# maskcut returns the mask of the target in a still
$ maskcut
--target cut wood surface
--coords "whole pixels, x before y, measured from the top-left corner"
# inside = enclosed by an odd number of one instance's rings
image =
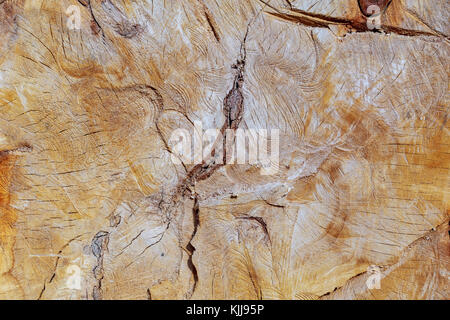
[[[449,52],[449,4],[448,0],[133,0],[0,0],[0,299],[450,299],[450,217]],[[203,130],[219,129],[224,140],[237,130],[279,130],[279,157],[273,174],[261,174],[262,164],[236,164],[211,160],[195,163],[178,160],[171,137],[182,128],[194,136],[200,123]],[[213,154],[226,142],[216,141]],[[371,14],[374,5],[381,10],[377,16]]]

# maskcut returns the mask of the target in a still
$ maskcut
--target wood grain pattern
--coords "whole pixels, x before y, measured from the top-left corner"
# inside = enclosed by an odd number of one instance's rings
[[[450,196],[449,73],[448,0],[379,1],[283,0],[171,1],[157,0],[0,0],[0,299],[448,299],[450,263],[449,215]],[[260,175],[260,165],[220,163],[214,160],[197,163],[173,164],[172,133],[179,128],[193,134],[198,121],[205,130],[280,129],[279,165],[276,174]],[[380,29],[368,29],[368,6],[375,3],[382,8]],[[372,267],[381,269],[379,289],[369,289],[365,283]],[[69,28],[67,10],[72,5],[80,11],[80,28]]]

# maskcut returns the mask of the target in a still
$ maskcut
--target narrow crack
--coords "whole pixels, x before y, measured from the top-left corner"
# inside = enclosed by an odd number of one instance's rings
[[[204,10],[204,14],[208,24],[217,42],[220,42],[220,37],[218,33],[210,15],[208,12],[209,11]]]
[[[165,230],[156,236],[153,237],[158,237],[159,235],[159,239],[153,243],[144,248],[141,253],[140,253],[136,256],[139,257],[145,253],[147,249],[148,249],[159,243],[163,238],[165,233],[168,229],[170,226],[170,221],[169,221],[166,226]],[[126,266],[126,267],[130,266],[133,262],[132,262]]]
[[[232,87],[227,94],[223,102],[223,112],[226,118],[221,129],[222,136],[214,142],[210,155],[203,159],[202,163],[195,165],[189,172],[183,162],[182,164],[187,173],[185,178],[180,182],[172,196],[170,201],[166,202],[162,200],[159,204],[160,210],[165,213],[168,222],[166,230],[168,229],[172,218],[172,214],[178,207],[184,198],[189,197],[194,199],[193,211],[194,228],[189,241],[185,249],[188,254],[188,259],[187,263],[194,279],[194,283],[188,295],[191,297],[196,289],[198,281],[198,272],[196,267],[193,262],[193,255],[196,249],[192,244],[194,238],[200,225],[199,212],[199,197],[194,191],[196,183],[210,177],[215,171],[226,163],[226,153],[227,129],[236,130],[243,119],[244,107],[243,84],[244,82],[244,71],[246,59],[246,42],[249,30],[250,22],[247,26],[246,32],[240,48],[240,55],[236,62],[232,67],[236,72]],[[159,125],[159,120],[164,110],[163,100],[161,95],[155,87],[149,87],[156,95],[159,112],[156,119],[156,129],[168,152],[172,152],[167,142]],[[215,156],[217,149],[221,143],[223,147],[223,161],[218,162]],[[156,242],[160,242],[165,233],[162,233],[161,238]],[[148,248],[147,246],[142,253]]]
[[[199,213],[199,202],[198,195],[193,191],[197,182],[208,178],[219,168],[225,165],[227,156],[226,153],[227,133],[228,129],[235,130],[237,129],[242,119],[244,111],[244,98],[243,94],[244,72],[246,57],[246,41],[249,29],[249,24],[240,48],[240,56],[237,61],[232,67],[236,73],[232,87],[224,99],[223,104],[223,112],[226,118],[221,130],[221,134],[222,141],[219,139],[214,142],[213,147],[207,159],[203,159],[202,163],[196,165],[188,172],[186,177],[179,185],[172,199],[172,204],[179,203],[180,198],[193,197],[194,201],[193,209],[194,229],[186,248],[189,257],[187,263],[194,279],[194,283],[189,294],[191,298],[196,289],[198,281],[198,272],[196,267],[193,262],[193,255],[196,250],[192,243],[200,224]],[[223,148],[223,158],[221,163],[217,163],[216,155],[218,144],[222,144]],[[174,210],[175,205],[168,208]]]
[[[131,246],[136,239],[138,239],[145,230],[146,229],[143,229],[132,239],[131,240],[120,252],[120,253],[115,256],[116,257],[120,256],[127,248]]]
[[[62,254],[65,248],[67,248],[70,244],[72,242],[76,240],[82,236],[81,234],[77,236],[68,241],[58,252],[54,268],[53,273],[49,281],[50,284],[54,279],[56,275],[56,271]]]
[[[293,7],[293,6],[290,0],[285,0],[286,3],[289,7],[291,10]]]
[[[227,142],[227,133],[229,129],[236,130],[241,122],[244,114],[244,98],[243,93],[244,71],[246,60],[246,49],[245,45],[248,33],[248,27],[244,39],[241,44],[240,53],[240,57],[232,67],[236,73],[232,87],[227,94],[223,102],[223,112],[225,116],[225,121],[221,129],[221,135],[222,141],[216,140],[211,151],[207,158],[203,160],[201,164],[197,164],[188,173],[179,190],[183,195],[194,186],[196,182],[207,179],[219,168],[225,165],[227,162],[226,146]],[[222,143],[223,147],[223,159],[222,163],[217,163],[217,159],[214,157],[217,151],[218,143]]]
[[[172,151],[165,137],[164,136],[159,124],[160,119],[165,109],[164,106],[164,101],[162,96],[158,89],[153,86],[149,85],[144,86],[149,89],[155,94],[156,98],[156,103],[158,111],[155,122],[155,125],[157,133],[164,145],[165,150],[171,154],[175,155],[176,156]],[[187,169],[185,164],[180,160],[180,161],[185,171],[187,172]]]
[[[318,299],[320,299],[324,297],[329,296],[330,294],[335,292],[345,286],[345,284],[354,279],[367,273],[367,271],[363,271],[353,276],[346,280],[344,284],[342,286],[336,287],[332,290],[324,294],[319,296]]]
[[[448,36],[441,32],[437,30],[430,25],[421,18],[414,12],[408,9],[405,9],[405,12],[409,15],[415,20],[419,22],[419,23],[423,25],[427,28],[433,33],[438,36],[449,39],[448,38]]]
[[[43,288],[42,288],[40,293],[37,299],[38,300],[40,300],[41,299],[43,294],[46,289],[46,283],[44,280],[44,283]]]
[[[0,156],[5,156],[10,154],[14,155],[18,155],[31,152],[33,151],[33,148],[30,144],[26,143],[22,143],[17,146],[17,147],[0,150]]]
[[[78,0],[79,3],[83,6],[87,8],[92,18],[90,26],[93,33],[96,35],[100,32],[102,33],[102,36],[105,36],[105,34],[101,26],[95,16],[91,5],[90,0]]]
[[[59,262],[61,257],[61,255],[65,248],[67,248],[70,244],[72,242],[76,240],[82,236],[82,234],[79,235],[71,239],[58,251],[54,268],[52,274],[48,283],[51,283],[54,279],[56,276],[56,271],[58,267]],[[45,279],[43,287],[37,299],[38,300],[40,300],[42,297],[46,289],[46,286],[47,284]]]
[[[91,243],[91,248],[94,255],[97,259],[97,265],[93,268],[93,272],[94,276],[98,283],[93,287],[93,300],[102,300],[102,281],[104,277],[103,261],[104,257],[104,253],[108,248],[109,237],[109,233],[105,231],[99,231],[94,237]]]
[[[112,21],[111,28],[117,33],[121,36],[125,38],[130,39],[134,37],[144,30],[140,24],[129,21],[127,16],[110,0],[102,0],[101,6],[105,13],[109,16]]]

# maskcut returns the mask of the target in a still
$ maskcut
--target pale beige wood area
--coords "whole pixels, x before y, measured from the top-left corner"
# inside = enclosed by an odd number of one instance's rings
[[[450,185],[449,84],[449,4],[447,0],[295,0],[133,0],[0,0],[0,299],[449,299],[450,265],[449,216]],[[176,128],[191,131],[199,120],[205,129],[280,129],[279,166],[275,175],[261,175],[259,164],[173,164],[170,137]],[[381,30],[367,28],[367,10],[370,3],[381,6]],[[380,289],[368,289],[369,267],[380,270]],[[69,28],[70,5],[77,7],[81,17],[79,28]]]

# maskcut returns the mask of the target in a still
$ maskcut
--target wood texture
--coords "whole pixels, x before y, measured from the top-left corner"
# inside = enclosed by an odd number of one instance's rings
[[[449,3],[445,0],[377,1],[359,0],[220,0],[79,0],[0,0],[0,299],[448,299],[450,266],[449,217],[450,184],[449,87]],[[178,128],[193,132],[195,122],[201,122],[204,129],[280,129],[279,168],[274,175],[261,175],[258,164],[173,164],[170,136]],[[367,7],[377,3],[381,9],[381,28],[369,29]],[[373,267],[381,271],[380,289],[369,289],[366,282]],[[80,28],[69,28],[67,10],[71,6],[79,8]]]

